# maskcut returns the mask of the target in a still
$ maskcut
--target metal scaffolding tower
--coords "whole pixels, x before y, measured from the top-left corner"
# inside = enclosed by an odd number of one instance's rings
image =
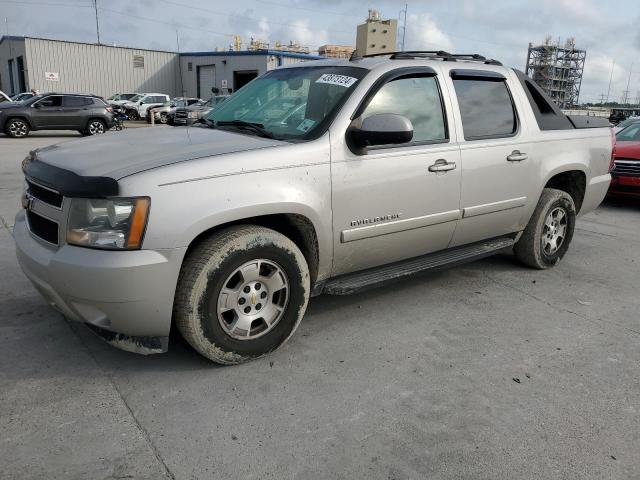
[[[549,35],[541,46],[529,43],[527,59],[526,72],[552,99],[560,108],[570,108],[578,103],[581,83],[586,56],[586,50],[575,49],[575,39],[569,38],[562,47],[560,42],[553,44]]]

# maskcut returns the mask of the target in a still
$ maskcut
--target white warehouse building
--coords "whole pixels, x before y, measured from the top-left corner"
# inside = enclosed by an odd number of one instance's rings
[[[91,93],[107,98],[115,93],[144,92],[164,93],[173,97],[183,95],[193,97],[210,98],[214,86],[222,92],[235,91],[257,76],[280,65],[324,58],[313,55],[272,50],[242,51],[218,51],[181,53],[38,38],[17,36],[2,36],[0,40],[0,90],[11,96],[25,91],[36,90],[40,92]]]

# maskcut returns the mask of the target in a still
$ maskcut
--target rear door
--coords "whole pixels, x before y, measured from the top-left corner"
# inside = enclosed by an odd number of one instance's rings
[[[62,105],[64,122],[62,126],[72,129],[79,129],[84,128],[86,122],[89,109],[89,104],[93,102],[85,97],[73,96],[64,96]]]
[[[32,105],[32,121],[36,128],[41,129],[59,129],[64,128],[65,121],[64,114],[62,107],[62,95],[50,95],[42,99]]]
[[[518,231],[525,227],[527,219],[527,206],[533,199],[535,188],[530,187],[538,185],[538,167],[523,116],[517,113],[522,109],[519,96],[513,94],[518,87],[513,80],[496,71],[476,69],[455,69],[450,70],[449,76],[457,128],[461,135],[460,141],[462,172],[461,199],[462,217],[457,227],[452,246],[461,245]]]

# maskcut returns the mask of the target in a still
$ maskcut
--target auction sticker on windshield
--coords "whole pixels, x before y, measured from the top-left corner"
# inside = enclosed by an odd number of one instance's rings
[[[353,85],[358,79],[350,76],[334,74],[324,74],[319,77],[316,83],[322,83],[335,85],[342,86],[347,88]]]

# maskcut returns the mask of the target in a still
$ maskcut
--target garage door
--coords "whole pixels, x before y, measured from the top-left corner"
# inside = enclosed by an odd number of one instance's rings
[[[198,97],[205,99],[211,98],[212,94],[212,89],[215,85],[215,68],[214,64],[209,66],[198,66]]]

